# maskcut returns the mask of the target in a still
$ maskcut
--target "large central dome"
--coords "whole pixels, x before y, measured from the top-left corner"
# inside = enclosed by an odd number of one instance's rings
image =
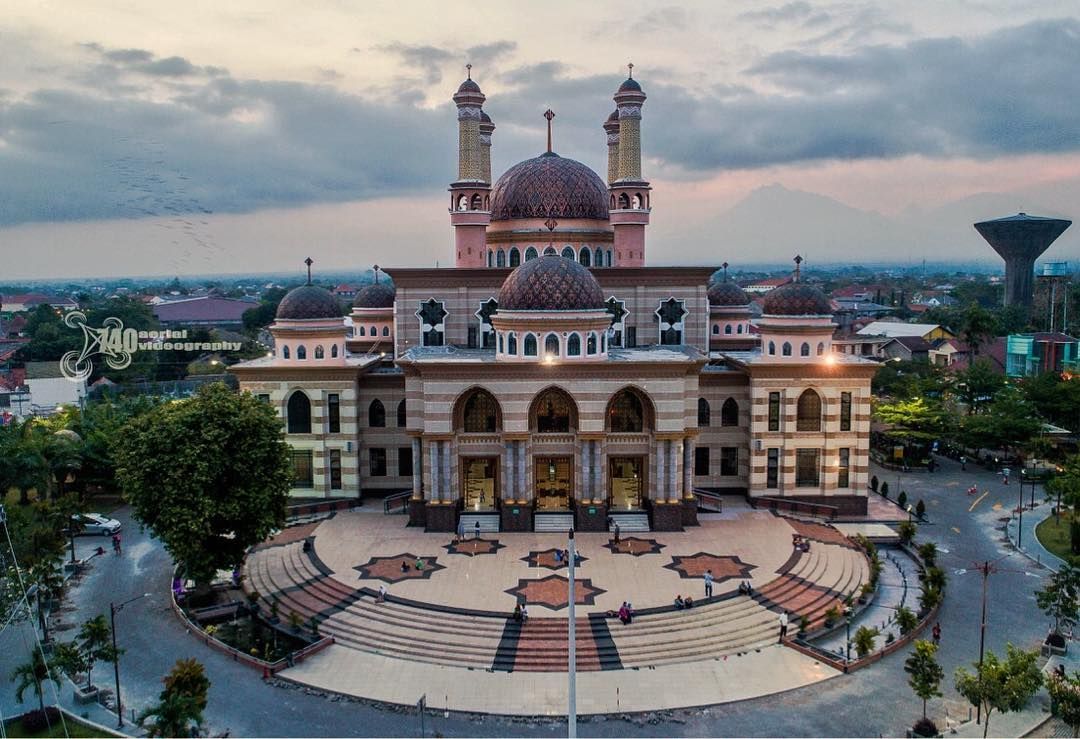
[[[596,278],[589,270],[572,259],[555,255],[549,255],[527,261],[516,268],[507,276],[498,294],[497,302],[500,310],[527,311],[583,311],[602,310],[606,307],[603,292]]]
[[[518,219],[576,218],[605,220],[609,218],[607,189],[603,181],[592,169],[577,161],[548,152],[540,156],[520,162],[505,172],[494,185],[491,202],[491,221]]]

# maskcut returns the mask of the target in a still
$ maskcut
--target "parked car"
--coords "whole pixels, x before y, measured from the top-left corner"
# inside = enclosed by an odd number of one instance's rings
[[[86,513],[73,515],[72,519],[80,528],[80,533],[91,535],[99,535],[110,536],[120,531],[122,525],[119,521],[109,518],[98,513]]]

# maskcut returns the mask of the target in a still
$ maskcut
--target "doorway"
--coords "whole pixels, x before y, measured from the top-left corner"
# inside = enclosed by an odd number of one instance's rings
[[[471,457],[462,459],[462,476],[465,501],[465,511],[490,511],[496,508],[496,484],[498,469],[498,457]]]
[[[609,480],[610,512],[641,509],[642,497],[641,493],[644,481],[644,458],[639,456],[633,457],[612,457],[609,464]]]
[[[534,485],[536,506],[537,510],[569,510],[573,494],[573,470],[572,457],[535,457],[534,462]]]

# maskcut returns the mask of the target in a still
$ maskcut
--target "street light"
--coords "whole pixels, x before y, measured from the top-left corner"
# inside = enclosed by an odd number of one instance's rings
[[[1019,497],[1018,506],[1019,514],[1017,534],[1017,548],[1020,549],[1022,542],[1022,519],[1024,506],[1023,505],[1023,487],[1024,471],[1022,468],[1019,483]]]
[[[122,711],[119,672],[119,652],[117,648],[115,621],[115,614],[122,611],[125,606],[141,599],[150,597],[151,593],[145,593],[116,605],[110,601],[110,617],[113,653],[115,683],[116,705],[116,711],[118,719],[118,728],[123,728],[124,724]]]
[[[576,554],[574,532],[572,527],[568,534],[568,587],[569,591],[568,634],[568,739],[575,739],[577,735],[576,685],[576,624],[575,605],[576,601],[575,584],[575,564]]]
[[[846,625],[846,663],[850,663],[851,639],[850,629],[853,616],[853,609],[849,607],[845,609]]]

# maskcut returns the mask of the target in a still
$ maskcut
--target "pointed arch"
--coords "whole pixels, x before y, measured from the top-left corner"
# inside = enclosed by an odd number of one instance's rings
[[[508,266],[512,268],[519,266],[521,262],[521,256],[520,251],[517,246],[510,248],[509,255],[509,259]]]
[[[723,402],[721,410],[721,426],[727,427],[739,425],[739,410],[737,402],[733,398],[729,397]]]
[[[785,341],[782,346],[782,356],[792,356],[792,346],[790,342]]]
[[[567,356],[581,356],[581,339],[579,333],[573,333],[568,337],[567,344]]]
[[[549,356],[556,357],[560,356],[560,341],[558,335],[554,333],[549,333],[545,338],[545,356]]]
[[[500,404],[491,392],[482,387],[475,386],[466,390],[458,396],[453,409],[453,416],[454,430],[466,433],[494,433],[502,430],[502,413]]]
[[[287,433],[311,434],[311,406],[309,397],[301,390],[296,390],[290,395],[287,405]]]
[[[537,258],[538,256],[537,250],[533,246],[529,246],[525,252],[525,261],[529,261]]]
[[[655,412],[651,399],[646,394],[636,387],[628,386],[613,394],[607,405],[605,416],[605,427],[607,431],[615,433],[638,433],[655,428]]]
[[[567,245],[562,248],[561,256],[572,260],[575,259],[575,255],[574,250],[570,245]]]
[[[537,338],[535,334],[530,333],[525,335],[523,343],[523,352],[524,356],[537,356],[538,352],[537,345]]]
[[[506,266],[506,252],[501,248],[496,251],[496,267],[502,268]]]
[[[397,418],[397,424],[398,428],[407,426],[407,413],[406,400],[402,399],[398,405],[396,414]]]
[[[339,351],[338,346],[339,345],[335,344],[331,346],[331,358],[337,358],[339,355]]]
[[[379,399],[375,399],[369,404],[368,415],[368,427],[380,428],[386,426],[386,414],[384,405]]]
[[[305,345],[299,345],[296,350],[296,356],[297,360],[306,360],[307,356],[307,351]]]
[[[553,246],[549,246],[544,249],[544,255],[546,256],[553,255],[557,255],[557,250]]]
[[[807,389],[798,397],[797,408],[796,431],[821,431],[821,417],[822,407],[820,394],[811,389]]]
[[[550,386],[537,394],[530,405],[529,412],[529,426],[531,431],[539,433],[566,433],[578,429],[578,409],[576,403],[568,392],[559,386]]]
[[[290,359],[290,349],[288,345],[282,345],[282,359]]]
[[[322,345],[316,345],[314,352],[314,359],[321,360],[325,358],[325,353],[324,349]]]
[[[698,418],[698,427],[707,427],[711,425],[711,408],[706,398],[698,398],[698,408],[697,412]]]
[[[518,352],[516,332],[509,332],[507,339],[507,354],[514,355],[516,356]]]
[[[811,356],[811,348],[809,342],[802,342],[800,349],[800,356],[805,357]]]
[[[592,261],[591,256],[591,251],[588,246],[583,246],[579,253],[579,261],[582,266],[590,267]]]

